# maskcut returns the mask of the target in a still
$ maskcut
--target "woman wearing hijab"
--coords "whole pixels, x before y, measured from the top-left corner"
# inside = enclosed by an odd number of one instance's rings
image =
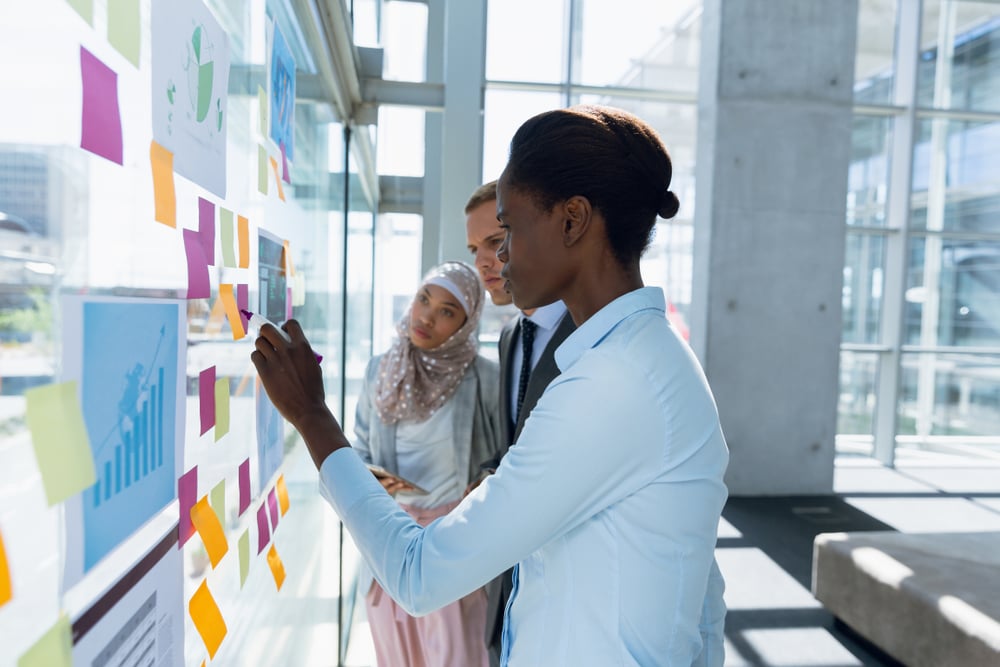
[[[427,273],[408,310],[397,325],[397,334],[389,351],[369,362],[357,409],[355,449],[366,463],[376,465],[396,476],[375,475],[381,484],[420,525],[426,525],[456,507],[467,485],[479,475],[479,462],[497,455],[500,439],[499,424],[498,365],[478,355],[477,331],[485,292],[474,269],[461,262],[447,262]],[[481,587],[425,617],[411,617],[386,594],[367,568],[363,568],[361,582],[379,666],[393,667],[474,667],[489,664],[483,641],[486,599]]]

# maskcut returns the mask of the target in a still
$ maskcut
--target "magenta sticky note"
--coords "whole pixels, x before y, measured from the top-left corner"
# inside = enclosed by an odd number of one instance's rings
[[[207,262],[202,247],[201,238],[198,232],[190,229],[184,229],[183,233],[188,272],[188,286],[187,299],[210,298],[210,282]]]
[[[279,516],[278,509],[279,511],[275,488],[272,487],[268,494],[267,503],[270,515],[272,530],[276,530]]]
[[[286,291],[286,320],[291,319],[293,315],[293,309],[292,288],[287,286]]]
[[[239,515],[242,515],[250,505],[250,462],[247,458],[239,467]]]
[[[237,307],[240,312],[240,316],[244,331],[246,334],[248,330],[248,320],[243,313],[245,311],[249,311],[249,305],[248,284],[236,284],[236,295]]]
[[[199,377],[200,421],[200,433],[204,434],[215,425],[216,414],[215,397],[216,367],[213,366],[200,372]]]
[[[195,529],[191,520],[191,510],[197,502],[198,498],[197,491],[197,466],[194,466],[180,477],[177,482],[179,506],[178,548],[182,547],[193,534]]]
[[[257,512],[258,542],[258,554],[260,554],[267,546],[270,540],[270,534],[269,530],[266,506],[263,503],[259,508]]]
[[[282,161],[282,178],[285,182],[290,184],[290,180],[288,163],[287,158],[284,142],[280,142],[280,149]]]
[[[215,204],[203,198],[199,197],[199,227],[198,232],[207,265],[215,266]]]
[[[123,144],[117,85],[117,74],[85,48],[81,47],[80,53],[82,89],[81,147],[93,153],[118,164],[123,164]]]

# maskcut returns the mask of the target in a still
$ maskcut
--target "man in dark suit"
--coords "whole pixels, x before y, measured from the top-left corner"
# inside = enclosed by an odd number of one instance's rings
[[[499,458],[482,463],[487,473],[495,470],[507,448],[515,443],[528,416],[547,386],[559,373],[553,353],[576,327],[563,302],[559,301],[536,309],[521,312],[503,327],[499,338],[501,421],[505,431]],[[500,275],[503,264],[497,259],[496,252],[506,235],[496,216],[496,180],[479,187],[471,196],[465,208],[468,247],[474,258],[474,263],[494,304],[507,305],[513,301]],[[492,667],[498,667],[500,663],[501,638],[505,608],[512,590],[512,570],[508,570],[485,586],[488,597],[485,638]]]

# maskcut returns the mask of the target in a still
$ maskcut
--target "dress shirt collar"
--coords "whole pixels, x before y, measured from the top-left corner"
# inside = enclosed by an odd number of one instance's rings
[[[586,350],[596,346],[623,320],[639,311],[652,309],[661,311],[665,318],[666,304],[662,289],[657,287],[644,287],[622,295],[605,306],[576,329],[559,347],[555,353],[555,360],[561,372],[573,364]]]
[[[560,322],[567,309],[564,303],[560,300],[538,308],[533,312],[531,316],[522,315],[543,329],[550,330],[554,329]]]

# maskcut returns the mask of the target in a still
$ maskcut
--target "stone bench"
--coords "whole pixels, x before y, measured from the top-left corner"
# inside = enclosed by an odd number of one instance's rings
[[[910,534],[894,532],[821,533],[814,540],[812,593],[835,617],[896,659],[911,667],[977,667],[1000,666],[1000,536],[999,532]]]

